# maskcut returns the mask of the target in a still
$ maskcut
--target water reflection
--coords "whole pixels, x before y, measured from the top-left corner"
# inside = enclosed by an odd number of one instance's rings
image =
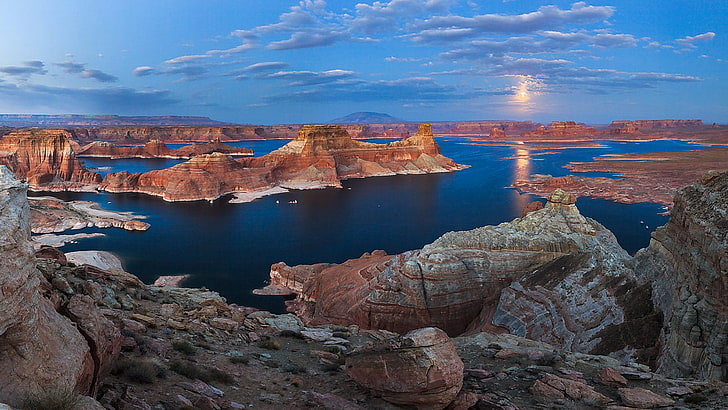
[[[521,149],[517,148],[514,148],[515,154],[514,153],[513,179],[512,184],[519,180],[528,179],[532,172],[532,161],[529,149]],[[512,205],[514,213],[520,214],[527,204],[534,200],[531,195],[523,194],[519,194],[516,190],[512,190]],[[519,144],[523,144],[521,141]]]

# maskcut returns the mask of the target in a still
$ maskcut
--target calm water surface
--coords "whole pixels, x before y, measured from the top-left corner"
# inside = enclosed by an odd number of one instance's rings
[[[63,247],[64,252],[80,250],[107,250],[121,257],[127,270],[150,284],[159,275],[192,275],[186,286],[203,286],[218,291],[231,302],[281,312],[282,298],[253,296],[250,290],[264,286],[271,263],[283,261],[290,265],[323,262],[341,262],[375,249],[396,253],[422,247],[446,232],[497,224],[519,216],[524,205],[537,198],[504,188],[518,177],[536,173],[558,175],[569,174],[562,166],[571,161],[588,161],[601,154],[696,149],[693,145],[677,141],[661,141],[637,143],[603,142],[608,148],[564,149],[548,156],[509,147],[466,145],[461,138],[438,138],[443,154],[472,167],[456,173],[372,178],[345,181],[343,189],[296,191],[264,198],[245,204],[227,204],[224,199],[213,202],[169,203],[157,198],[139,194],[81,193],[53,194],[67,200],[76,199],[95,201],[112,210],[132,211],[146,216],[151,228],[145,232],[128,232],[117,229],[88,229],[81,232],[103,232],[104,237],[83,240]],[[596,199],[580,198],[577,205],[583,214],[599,221],[615,233],[622,246],[632,253],[648,244],[650,232],[668,219],[659,215],[661,206],[646,203],[626,205]],[[164,168],[178,162],[173,160],[111,160],[94,158],[84,160],[90,167],[111,167],[111,171],[128,170],[137,172]],[[279,147],[288,141],[275,140],[237,143],[262,155]]]

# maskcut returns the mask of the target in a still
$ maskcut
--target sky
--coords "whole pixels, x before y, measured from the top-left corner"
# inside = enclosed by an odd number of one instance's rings
[[[728,124],[728,0],[592,0],[588,1],[510,0],[383,0],[379,1],[313,0],[296,1],[262,0],[0,0],[0,113],[156,115],[193,115],[242,124],[322,123],[357,111],[383,112],[408,121],[527,120],[542,122],[569,120],[598,124],[624,119],[701,119],[708,123]]]

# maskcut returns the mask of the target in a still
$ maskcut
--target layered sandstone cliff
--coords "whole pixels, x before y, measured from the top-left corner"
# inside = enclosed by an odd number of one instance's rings
[[[84,297],[68,294],[66,302],[55,306],[43,296],[45,285],[50,286],[36,268],[36,261],[30,242],[29,210],[26,195],[26,186],[14,179],[12,174],[5,166],[0,166],[0,272],[0,286],[2,293],[0,300],[0,394],[0,402],[17,403],[22,395],[29,392],[58,388],[73,389],[84,394],[95,393],[102,376],[110,370],[109,366],[119,351],[120,341],[119,331],[105,319],[98,309]],[[63,316],[55,310],[66,312]]]
[[[619,247],[613,235],[597,222],[582,216],[574,205],[574,197],[557,189],[550,197],[546,207],[508,223],[480,228],[470,231],[448,233],[422,249],[392,256],[380,251],[338,264],[321,264],[290,267],[282,263],[272,265],[270,286],[257,293],[296,294],[297,298],[288,307],[309,323],[354,323],[367,328],[380,328],[401,332],[424,326],[437,326],[454,336],[469,331],[496,329],[497,325],[523,335],[535,335],[529,332],[549,333],[554,344],[586,352],[595,350],[603,329],[623,323],[628,315],[619,296],[612,293],[611,287],[628,286],[633,283],[629,277],[632,273],[626,265],[629,255]],[[547,288],[552,294],[538,297],[538,305],[525,303],[542,314],[552,306],[540,307],[546,298],[559,294],[554,285],[572,274],[571,282],[580,282],[586,274],[582,289],[593,296],[585,301],[576,289],[565,305],[574,311],[564,311],[564,318],[547,323],[538,322],[538,312],[531,316],[509,310],[502,290],[523,278],[528,288]]]
[[[299,126],[291,125],[269,126],[258,126],[249,125],[245,126],[172,126],[146,127],[135,126],[127,127],[93,128],[74,128],[69,130],[75,139],[82,143],[88,143],[96,141],[103,141],[127,144],[142,144],[150,141],[157,140],[168,142],[206,142],[215,140],[226,141],[252,140],[274,138],[292,138]]]
[[[642,275],[640,279],[654,287],[653,299],[658,307],[665,315],[665,326],[661,335],[664,350],[659,363],[659,370],[669,375],[683,377],[690,376],[705,379],[713,378],[728,381],[728,173],[708,172],[700,181],[682,189],[676,194],[670,222],[653,233],[649,247],[635,255],[636,269]]]
[[[196,155],[209,154],[216,152],[237,156],[253,156],[253,150],[245,148],[241,148],[228,145],[221,143],[219,139],[204,143],[195,143],[178,148],[170,148],[163,142],[159,140],[153,140],[148,142],[142,146],[119,146],[112,143],[101,141],[96,141],[79,148],[77,152],[77,156],[82,157],[102,157],[115,159],[126,158],[158,158],[189,159]]]
[[[385,145],[356,141],[341,127],[334,125],[308,125],[300,130],[297,138],[279,149],[261,157],[236,159],[224,154],[199,155],[186,162],[164,170],[151,171],[143,174],[125,172],[109,173],[99,188],[112,192],[139,192],[159,196],[169,201],[212,200],[229,193],[254,193],[268,192],[277,187],[297,189],[310,189],[341,186],[342,179],[402,174],[419,174],[454,171],[465,168],[441,154],[430,127],[423,125],[418,133],[408,138]]]
[[[546,138],[564,138],[579,137],[596,135],[600,133],[596,129],[579,124],[573,121],[555,121],[550,123],[548,127],[542,125],[535,131],[522,133],[523,138],[541,137]]]
[[[632,258],[619,246],[614,236],[600,224],[580,214],[574,204],[575,198],[558,189],[550,196],[546,207],[501,225],[449,233],[423,248],[394,256],[378,251],[342,263],[289,266],[282,262],[271,266],[270,286],[255,292],[260,294],[297,295],[287,306],[307,323],[356,324],[365,328],[380,328],[400,332],[424,326],[438,326],[452,335],[482,331],[505,331],[576,352],[606,354],[625,360],[639,360],[669,375],[726,380],[728,327],[727,237],[728,173],[704,175],[702,182],[682,189],[676,197],[673,217],[667,225],[657,230],[649,247]]]
[[[62,191],[67,190],[86,190],[93,189],[101,180],[100,175],[87,170],[76,157],[71,140],[71,136],[67,131],[57,130],[23,130],[9,133],[0,138],[0,165],[5,165],[20,179],[29,184],[30,188],[34,190]]]
[[[633,129],[635,130],[646,129],[683,128],[704,127],[705,125],[702,120],[683,120],[672,119],[668,120],[618,120],[612,121],[609,127],[612,130],[618,130]]]

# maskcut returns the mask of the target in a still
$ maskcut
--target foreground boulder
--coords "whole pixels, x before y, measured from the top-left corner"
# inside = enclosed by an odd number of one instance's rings
[[[372,390],[375,394],[392,403],[403,405],[414,406],[419,409],[442,409],[453,401],[462,387],[464,366],[451,340],[442,330],[435,328],[425,328],[412,331],[399,337],[384,340],[362,348],[354,352],[346,359],[345,372],[357,383]]]
[[[29,210],[26,195],[27,186],[18,182],[6,167],[0,165],[0,272],[0,288],[2,292],[0,299],[0,391],[0,402],[16,403],[22,395],[45,389],[72,389],[85,394],[94,393],[102,377],[119,351],[120,333],[101,314],[95,305],[83,306],[76,304],[70,308],[78,318],[83,317],[94,321],[81,323],[79,327],[66,317],[58,313],[51,302],[42,295],[41,283],[50,286],[35,267],[35,258],[30,242]]]

